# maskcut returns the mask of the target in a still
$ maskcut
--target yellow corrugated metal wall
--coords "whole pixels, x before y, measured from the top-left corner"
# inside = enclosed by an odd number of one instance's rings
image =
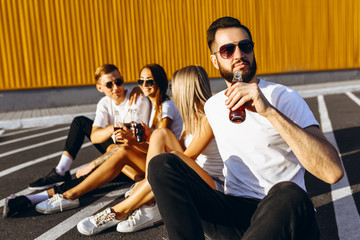
[[[253,35],[259,74],[265,74],[289,72],[347,69],[355,69],[360,67],[359,37],[360,33],[360,1],[356,0],[195,0],[0,0],[0,90],[56,87],[89,85],[94,84],[93,73],[98,65],[105,63],[114,63],[119,67],[127,82],[132,82],[137,79],[139,70],[144,64],[156,62],[164,66],[170,78],[174,71],[187,65],[196,64],[203,65],[211,77],[219,77],[218,71],[211,65],[206,39],[206,30],[213,20],[226,15],[239,18],[241,22],[249,27]]]

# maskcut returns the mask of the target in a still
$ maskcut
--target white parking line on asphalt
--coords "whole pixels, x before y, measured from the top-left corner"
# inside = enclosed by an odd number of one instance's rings
[[[360,106],[360,99],[351,92],[346,92],[345,94],[351,99],[358,105]]]
[[[14,194],[17,196],[24,195],[29,195],[36,191],[37,190],[31,190],[27,188],[27,189],[22,190]],[[70,174],[72,175],[76,173],[77,171],[77,170],[86,165],[85,163],[84,165],[82,165],[78,167],[71,170],[70,169]],[[0,207],[3,207],[5,202],[5,198],[0,200]]]
[[[315,196],[314,196],[311,198],[315,208],[317,208],[326,205],[342,198],[348,197],[349,190],[347,189],[348,187],[349,186],[346,187],[333,190],[335,196],[339,198],[337,199],[332,199],[332,194],[333,193],[329,192]],[[350,186],[352,194],[356,194],[356,193],[360,192],[360,184],[356,184],[351,186]]]
[[[35,159],[21,164],[15,166],[2,171],[0,171],[0,177],[2,177],[12,173],[20,170],[24,168],[35,164],[41,162],[45,161],[50,159],[61,155],[62,153],[62,151],[58,151],[60,152],[53,153],[40,158]]]
[[[353,239],[357,239],[360,235],[360,217],[358,213],[356,205],[352,195],[352,192],[349,185],[348,178],[345,171],[343,178],[335,184],[331,184],[331,194],[333,202],[339,238],[341,240]],[[339,151],[333,131],[330,119],[328,113],[323,94],[317,97],[318,100],[321,125],[323,131],[326,137],[333,146]],[[336,191],[337,189],[341,189],[341,191]]]
[[[64,152],[60,151],[59,152],[53,153],[46,156],[29,161],[18,165],[7,169],[2,171],[0,171],[0,177],[10,174],[14,172],[22,169],[29,166],[33,165],[37,163],[42,162],[55,157],[59,156]],[[81,148],[85,148],[90,146],[93,144],[90,142],[86,142],[88,143],[84,143]]]
[[[103,197],[97,200],[97,201],[78,212],[62,222],[46,232],[34,240],[41,240],[56,239],[63,235],[71,229],[76,226],[79,221],[83,220],[83,219],[92,215],[97,211],[103,208],[108,205],[112,202],[117,198],[125,193],[130,187],[123,188],[123,185],[121,189],[112,191],[107,194]]]
[[[65,127],[49,131],[41,133],[35,134],[20,138],[18,138],[11,140],[3,142],[0,143],[0,146],[16,142],[22,141],[33,138],[46,135],[49,134],[55,133],[61,131],[63,131],[70,128],[68,125],[67,127]]]
[[[0,154],[0,158],[3,157],[17,153],[34,148],[59,141],[65,140],[67,137],[68,136],[64,136],[62,137],[56,138],[54,139],[39,143],[31,145],[10,151]]]
[[[44,126],[46,127],[37,127],[25,129],[17,130],[19,131],[15,131],[8,133],[4,133],[6,134],[1,135],[1,137],[5,137],[12,136],[18,134],[25,133],[31,131],[40,130],[46,128],[48,128],[48,126]]]

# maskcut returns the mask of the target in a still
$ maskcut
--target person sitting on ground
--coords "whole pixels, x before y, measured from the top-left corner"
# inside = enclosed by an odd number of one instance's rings
[[[10,213],[20,212],[27,208],[37,204],[35,208],[38,212],[45,214],[54,213],[78,207],[80,203],[78,198],[83,195],[111,181],[118,176],[125,166],[129,166],[133,169],[137,171],[137,175],[145,176],[146,154],[148,147],[148,143],[139,143],[133,133],[126,128],[115,131],[116,139],[122,139],[123,144],[117,145],[117,149],[109,158],[93,171],[82,181],[78,179],[74,179],[61,185],[38,194],[44,196],[45,200],[39,201],[33,200],[29,201],[29,196],[19,196],[6,202],[4,209]],[[161,128],[168,128],[178,137],[180,137],[183,123],[179,112],[173,103],[166,94],[168,83],[167,77],[165,71],[160,65],[154,64],[144,65],[140,72],[140,78],[138,82],[144,95],[150,99],[152,106],[150,125],[152,129]],[[144,128],[148,129],[145,123],[141,123]]]
[[[253,49],[254,45],[249,29],[238,20],[231,17],[223,17],[213,22],[207,31],[208,43],[213,65],[219,70],[228,87],[210,98],[205,105],[205,112],[209,124],[203,124],[205,131],[213,131],[220,154],[224,163],[225,193],[213,190],[202,178],[177,156],[171,153],[162,153],[149,160],[147,177],[155,197],[170,239],[205,239],[202,220],[212,224],[232,227],[239,232],[238,239],[319,239],[319,231],[316,221],[314,205],[306,192],[304,177],[305,170],[322,180],[331,184],[341,179],[344,173],[338,153],[319,129],[319,125],[306,103],[297,92],[290,88],[274,83],[266,82],[256,77],[256,63]],[[236,110],[245,105],[246,119],[241,124],[229,121],[229,110]],[[241,72],[243,82],[231,83],[235,71]],[[195,144],[201,144],[208,139],[202,137],[193,140]]]
[[[94,121],[84,116],[79,116],[74,118],[71,124],[69,132],[65,143],[64,150],[56,167],[51,170],[49,174],[36,180],[29,184],[28,188],[32,190],[44,190],[72,179],[69,170],[79,151],[84,141],[85,136],[90,139],[98,151],[104,154],[109,146],[115,143],[111,137],[113,134],[113,120],[114,111],[124,114],[127,113],[129,108],[132,103],[132,93],[124,88],[124,82],[119,70],[115,65],[109,64],[105,64],[97,68],[95,72],[96,87],[98,91],[106,95],[98,102]],[[150,102],[145,98],[138,98],[134,100],[135,104],[132,108],[140,109],[141,113],[142,122],[148,123],[150,115]],[[101,163],[103,159],[109,156],[114,151],[109,151],[107,154],[102,156],[86,168],[81,168],[77,173],[77,177],[83,176],[90,172],[90,167],[93,169]]]
[[[65,178],[59,177],[60,173],[58,174],[57,168],[53,169],[49,175],[35,182],[33,188],[38,189],[48,188],[50,186],[57,186],[64,181],[71,181],[71,177],[68,171],[73,160],[66,158],[68,152],[74,160],[84,140],[84,135],[91,136],[91,140],[97,148],[105,153],[86,166],[79,169],[76,175],[79,179],[73,180],[69,186],[73,186],[82,181],[86,175],[107,159],[116,149],[116,145],[111,137],[114,133],[113,121],[114,112],[117,111],[123,116],[131,109],[138,109],[143,113],[141,116],[143,122],[148,124],[151,109],[150,102],[145,98],[138,97],[136,103],[130,105],[131,99],[131,93],[123,87],[123,79],[117,67],[111,64],[104,64],[96,69],[95,74],[96,86],[99,91],[104,93],[105,95],[98,103],[94,122],[84,117],[79,117],[75,118],[71,126],[65,145],[65,150],[61,159],[58,165],[62,172],[65,170]],[[27,207],[48,199],[48,195],[46,191],[37,194],[25,196],[20,196],[12,195],[5,200],[5,204],[3,216],[8,217],[27,208]],[[123,170],[131,179],[136,180],[137,172],[128,166]]]
[[[173,74],[171,82],[173,99],[181,114],[184,122],[182,133],[179,142],[170,130],[164,128],[155,130],[151,136],[148,151],[147,160],[160,153],[176,151],[179,156],[208,183],[209,186],[219,191],[223,191],[223,163],[219,154],[212,131],[204,131],[203,124],[207,124],[206,117],[204,111],[204,104],[212,95],[210,84],[206,71],[201,66],[189,66],[179,70]],[[156,206],[155,200],[148,183],[145,179],[140,182],[136,183],[132,190],[128,191],[126,199],[111,208],[107,208],[99,213],[80,221],[77,226],[79,232],[86,235],[93,235],[113,226],[117,225],[117,231],[122,232],[133,232],[156,225],[161,221],[161,217]],[[207,136],[207,140],[200,144],[194,145],[191,140],[198,138],[203,135]]]

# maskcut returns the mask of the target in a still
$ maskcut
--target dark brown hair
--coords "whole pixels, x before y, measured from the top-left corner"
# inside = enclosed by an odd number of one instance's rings
[[[208,46],[211,52],[211,47],[215,39],[215,35],[217,30],[221,28],[228,28],[235,27],[243,29],[246,31],[250,38],[251,41],[253,39],[249,30],[246,26],[242,25],[238,19],[230,17],[223,17],[214,21],[210,26],[207,31],[207,38]]]
[[[153,122],[153,126],[157,126],[161,118],[162,112],[161,103],[169,99],[168,95],[166,94],[168,87],[168,81],[166,73],[162,66],[161,66],[157,64],[147,64],[141,68],[140,72],[140,74],[143,69],[149,69],[151,72],[154,79],[155,84],[158,88],[159,90],[157,91],[155,96],[156,100],[157,106],[154,106],[155,110],[155,114]]]

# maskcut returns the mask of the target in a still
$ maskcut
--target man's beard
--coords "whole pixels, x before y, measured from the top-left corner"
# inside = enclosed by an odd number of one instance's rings
[[[242,81],[247,83],[251,81],[255,75],[256,73],[257,68],[255,56],[253,62],[253,63],[248,66],[250,66],[249,70],[244,72],[245,71],[240,72],[242,73]],[[234,76],[232,69],[233,69],[233,65],[231,71],[225,70],[219,63],[219,70],[221,75],[227,82],[232,83],[233,78],[233,74]],[[248,61],[244,59],[239,59],[245,62],[249,62]],[[234,66],[236,64],[235,62]]]

